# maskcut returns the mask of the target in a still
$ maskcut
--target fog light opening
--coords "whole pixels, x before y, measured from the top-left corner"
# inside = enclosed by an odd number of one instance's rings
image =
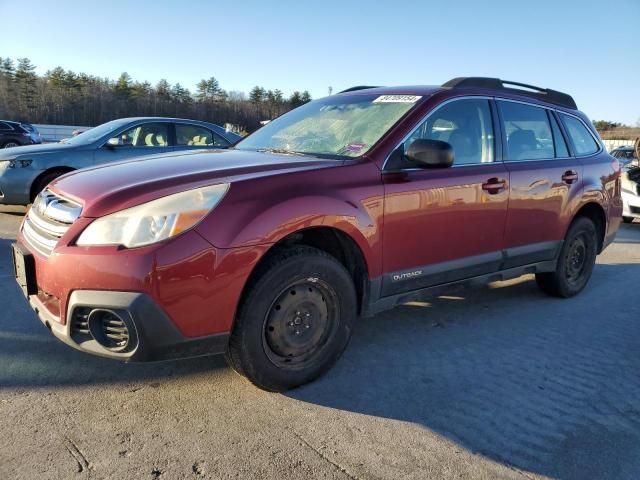
[[[128,349],[132,342],[132,333],[126,321],[114,311],[105,309],[93,309],[88,316],[88,328],[94,340],[106,349],[115,352],[122,352]]]

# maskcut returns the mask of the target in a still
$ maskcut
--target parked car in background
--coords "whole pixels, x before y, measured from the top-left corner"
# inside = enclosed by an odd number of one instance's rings
[[[125,118],[111,121],[86,131],[61,143],[38,145],[27,147],[11,148],[0,151],[0,204],[27,205],[51,181],[61,175],[77,169],[155,153],[166,153],[178,150],[197,150],[215,148],[226,148],[242,137],[211,123],[181,119],[148,117],[150,118]]]
[[[611,153],[622,165],[621,184],[623,207],[623,219],[625,223],[632,223],[635,218],[640,218],[640,163],[637,154],[636,148],[631,146],[625,146],[614,149]]]
[[[624,147],[619,147],[611,151],[611,155],[619,160],[622,165],[627,165],[631,163],[638,164],[638,158],[636,148],[632,146],[622,146]]]
[[[40,134],[36,128],[32,124],[2,120],[0,120],[0,148],[11,148],[21,146],[39,144],[43,142]]]
[[[569,298],[581,292],[591,277],[597,255],[612,242],[621,222],[619,164],[606,152],[593,125],[568,94],[490,78],[458,78],[440,87],[361,88],[313,101],[279,117],[227,150],[161,155],[87,169],[60,177],[41,193],[25,217],[13,249],[18,282],[38,316],[54,335],[75,349],[123,361],[145,361],[225,352],[232,367],[263,389],[280,391],[300,385],[322,375],[339,357],[347,345],[358,314],[365,316],[463,284],[475,284],[533,274],[544,293]],[[202,134],[184,127],[182,143]],[[130,141],[118,133],[112,142]]]

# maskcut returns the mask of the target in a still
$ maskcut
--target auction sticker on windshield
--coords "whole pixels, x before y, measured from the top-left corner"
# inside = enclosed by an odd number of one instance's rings
[[[422,98],[421,96],[411,95],[382,95],[373,100],[373,103],[414,103],[418,101],[418,100]]]

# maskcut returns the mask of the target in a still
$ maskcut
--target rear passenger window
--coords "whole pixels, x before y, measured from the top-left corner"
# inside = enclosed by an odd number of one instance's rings
[[[489,163],[494,161],[494,138],[491,113],[488,100],[480,99],[466,99],[451,102],[438,109],[427,118],[409,138],[404,144],[405,152],[415,139],[428,139],[448,142],[453,147],[454,155],[454,165],[463,165]]]
[[[499,101],[502,116],[503,126],[507,139],[506,152],[506,159],[512,161],[544,159],[554,159],[554,142],[546,109],[518,103]]]
[[[561,114],[562,119],[575,150],[576,156],[585,156],[595,153],[599,150],[599,146],[585,125],[577,118],[565,114]]]
[[[551,112],[548,112],[551,120],[553,134],[555,153],[555,158],[565,158],[569,157],[569,154],[566,143],[563,136],[559,126],[554,116]]]
[[[176,145],[181,146],[187,145],[192,146],[226,147],[230,144],[223,139],[223,138],[208,129],[196,125],[176,124]]]

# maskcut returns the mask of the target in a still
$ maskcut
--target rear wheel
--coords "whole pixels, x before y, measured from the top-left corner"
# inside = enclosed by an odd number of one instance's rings
[[[11,148],[20,146],[20,144],[14,141],[10,141],[4,144],[3,144],[2,148]]]
[[[628,224],[633,222],[633,217],[623,216],[623,222]]]
[[[304,246],[296,246],[273,253],[258,270],[247,289],[232,332],[226,357],[232,368],[259,387],[271,391],[282,391],[293,388],[313,380],[325,372],[339,357],[348,343],[356,315],[356,295],[353,282],[347,270],[332,256],[320,250]]]
[[[591,276],[594,266],[598,247],[597,232],[593,221],[585,217],[579,217],[572,223],[566,236],[562,247],[555,272],[543,273],[536,274],[536,280],[539,287],[546,293],[553,296],[567,298],[578,294],[586,285]]]

